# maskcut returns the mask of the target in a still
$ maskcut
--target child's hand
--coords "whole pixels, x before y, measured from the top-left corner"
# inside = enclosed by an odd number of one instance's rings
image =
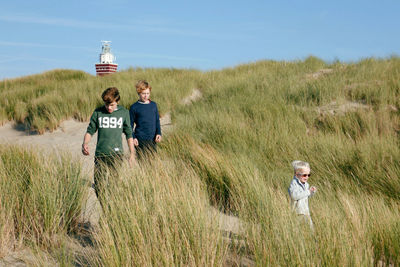
[[[313,185],[310,189],[310,191],[314,193],[317,192],[317,188],[314,186]]]
[[[155,141],[158,143],[161,142],[162,138],[162,136],[160,135],[156,135]]]
[[[90,154],[89,151],[89,146],[86,144],[82,144],[82,151],[83,155],[89,155]]]
[[[139,145],[138,140],[137,138],[134,138],[133,141],[134,146],[138,146]]]

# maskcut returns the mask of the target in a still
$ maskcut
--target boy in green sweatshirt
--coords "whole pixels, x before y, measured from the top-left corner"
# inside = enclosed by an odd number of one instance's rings
[[[115,172],[115,165],[121,163],[123,155],[122,139],[121,134],[125,134],[130,152],[129,162],[132,163],[135,157],[131,126],[130,121],[129,111],[118,104],[120,97],[118,89],[115,86],[107,89],[103,92],[102,97],[105,105],[96,109],[93,113],[82,144],[82,151],[83,155],[90,155],[88,144],[90,141],[93,134],[98,130],[98,135],[94,161],[94,186],[97,197],[99,197],[99,192],[103,181],[107,178],[102,176],[104,176],[106,168],[111,168]]]

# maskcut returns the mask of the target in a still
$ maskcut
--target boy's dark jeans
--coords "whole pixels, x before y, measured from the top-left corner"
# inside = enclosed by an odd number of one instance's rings
[[[157,153],[157,145],[155,141],[153,140],[138,140],[139,145],[136,147],[136,151],[137,159],[140,160],[145,157],[153,155],[156,151]]]
[[[96,195],[98,199],[101,191],[104,186],[107,186],[108,182],[108,178],[109,179],[117,175],[117,166],[122,163],[123,157],[122,155],[116,154],[115,155],[103,156],[96,156],[94,159],[94,187]]]

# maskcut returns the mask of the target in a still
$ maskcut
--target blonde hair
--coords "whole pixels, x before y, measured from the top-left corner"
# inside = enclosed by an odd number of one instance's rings
[[[147,81],[143,80],[139,80],[136,85],[136,90],[138,94],[139,94],[145,90],[148,89],[151,91],[152,88]]]
[[[296,160],[291,163],[291,164],[294,169],[295,174],[297,170],[302,169],[310,169],[310,164],[307,162],[302,161],[298,160]]]

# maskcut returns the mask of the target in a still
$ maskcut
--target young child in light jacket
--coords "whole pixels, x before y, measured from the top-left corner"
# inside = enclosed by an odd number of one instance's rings
[[[292,208],[296,213],[304,218],[304,220],[310,224],[311,229],[313,229],[313,223],[310,214],[308,202],[308,198],[315,194],[318,189],[314,186],[310,186],[307,181],[311,175],[310,172],[310,167],[309,163],[297,160],[292,162],[292,165],[294,169],[294,176],[292,180],[288,190],[291,200]]]

